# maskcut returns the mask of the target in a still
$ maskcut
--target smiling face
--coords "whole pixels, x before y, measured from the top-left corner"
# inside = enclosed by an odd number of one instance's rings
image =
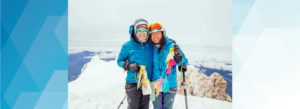
[[[158,32],[153,32],[151,35],[151,39],[153,43],[158,44],[160,41],[162,37],[162,32],[160,31],[156,31]]]
[[[140,33],[136,33],[137,37],[141,40],[145,40],[147,37],[147,33],[142,32]],[[147,30],[146,27],[146,25],[142,25],[137,29],[141,29],[142,31]]]

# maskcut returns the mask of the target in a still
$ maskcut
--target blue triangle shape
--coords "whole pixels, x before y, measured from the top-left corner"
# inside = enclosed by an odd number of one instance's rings
[[[15,75],[21,64],[23,60],[22,59],[16,49],[14,45],[9,38],[6,43],[3,47],[2,51],[1,52],[1,73],[1,88],[2,92],[5,92],[7,89],[11,81]],[[9,72],[7,73],[2,73],[4,72]],[[6,58],[3,58],[4,57]]]
[[[2,23],[1,24],[1,50],[2,50],[7,41],[9,37],[9,35],[5,29]]]
[[[21,64],[21,65],[15,76],[11,82],[9,87],[8,88],[5,92],[4,97],[5,98],[7,102],[10,107],[14,107],[13,106],[21,93],[22,92],[40,92],[40,91],[37,86],[30,74],[25,65],[23,64]]]
[[[0,108],[3,109],[11,109],[4,98],[3,97],[1,92],[1,107]]]
[[[1,8],[7,10],[5,11],[1,10],[1,24],[3,24],[3,27],[6,28],[7,32],[10,36],[10,32],[11,33],[18,22],[20,17],[21,16],[29,1],[30,0],[26,0],[18,1],[18,3],[14,2],[16,1],[11,1],[9,0],[7,1],[1,1]]]

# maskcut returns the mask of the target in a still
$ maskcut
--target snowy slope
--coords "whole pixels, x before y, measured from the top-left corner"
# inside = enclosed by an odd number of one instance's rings
[[[68,101],[69,105],[69,109],[116,109],[121,101],[125,96],[125,84],[126,72],[123,73],[123,69],[119,67],[115,61],[106,62],[99,59],[98,55],[95,55],[88,64],[84,72],[80,75],[78,79],[69,83],[69,96]],[[233,105],[229,102],[213,99],[196,97],[192,96],[188,96],[188,103],[189,109],[200,109],[198,108],[207,109],[231,109]],[[177,94],[175,100],[173,107],[175,109],[184,109],[185,105],[184,96]],[[120,109],[127,109],[127,103],[126,98],[124,102]],[[150,109],[154,109],[152,103],[150,103]]]

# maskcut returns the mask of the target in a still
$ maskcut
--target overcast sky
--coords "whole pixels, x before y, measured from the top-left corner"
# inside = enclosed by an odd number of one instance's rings
[[[99,40],[118,41],[124,42],[129,40],[129,26],[132,25],[137,18],[143,18],[147,20],[149,24],[157,22],[162,24],[166,29],[167,36],[174,39],[179,43],[198,43],[204,46],[222,47],[231,48],[232,29],[232,9],[231,0],[197,0],[193,1],[189,0],[182,1],[166,0],[162,1],[154,0],[111,0],[107,1],[99,0],[69,0],[68,20],[69,22],[69,41],[77,41],[88,40],[95,41]]]

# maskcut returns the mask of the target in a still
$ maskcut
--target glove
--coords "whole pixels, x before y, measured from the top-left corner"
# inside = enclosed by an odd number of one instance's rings
[[[130,63],[128,67],[129,69],[135,72],[139,72],[140,70],[140,66],[138,64],[134,63]]]
[[[129,70],[129,69],[135,72],[139,72],[140,70],[140,66],[138,64],[129,62],[130,61],[125,61],[123,65],[123,69],[125,70]]]
[[[128,70],[128,67],[130,63],[129,61],[125,61],[123,65],[123,69],[126,70]]]
[[[181,71],[181,67],[182,67],[182,72],[186,72],[187,70],[187,65],[184,63],[180,66],[178,66],[178,70]]]
[[[181,51],[175,43],[174,48],[174,52],[175,56],[174,56],[176,63],[178,63],[183,60],[182,59]]]

